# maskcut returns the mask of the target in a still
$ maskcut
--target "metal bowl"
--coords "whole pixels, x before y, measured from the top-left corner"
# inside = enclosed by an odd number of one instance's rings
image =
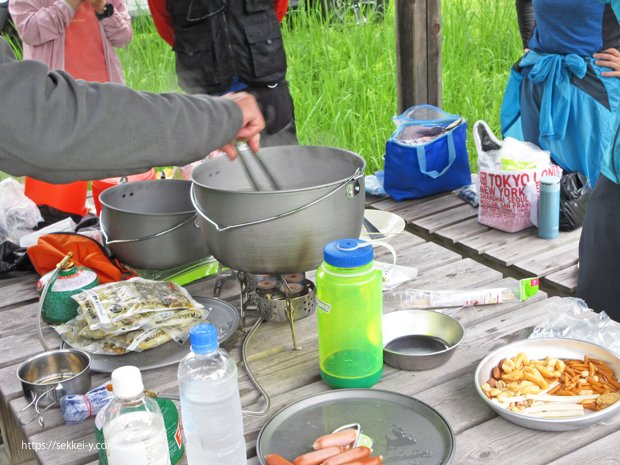
[[[620,411],[620,401],[607,408],[596,412],[588,413],[581,417],[562,419],[534,418],[507,410],[486,397],[481,387],[489,379],[492,369],[504,358],[512,358],[522,351],[531,359],[543,359],[549,356],[561,359],[583,359],[584,355],[604,361],[612,368],[616,375],[620,375],[620,357],[603,347],[587,342],[578,340],[561,338],[543,338],[539,339],[529,339],[510,344],[499,349],[486,356],[479,364],[475,373],[475,381],[476,389],[483,401],[498,414],[507,420],[518,425],[542,431],[564,431],[580,429],[603,421],[614,415]]]
[[[25,398],[30,402],[39,398],[38,407],[46,407],[55,403],[65,394],[85,394],[91,387],[90,358],[88,354],[80,350],[74,349],[59,349],[41,353],[31,357],[19,365],[17,372],[17,376],[21,383]]]
[[[464,337],[464,329],[457,319],[438,312],[427,310],[402,310],[383,315],[383,356],[386,363],[396,368],[413,371],[420,371],[434,368],[448,361]]]

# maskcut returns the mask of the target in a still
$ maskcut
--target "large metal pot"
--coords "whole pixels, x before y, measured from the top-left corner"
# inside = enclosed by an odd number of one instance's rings
[[[364,211],[364,159],[350,151],[326,147],[302,146],[283,146],[262,149],[258,155],[276,180],[280,190],[274,190],[263,170],[253,157],[247,158],[245,164],[238,159],[232,162],[224,157],[208,160],[192,170],[192,200],[197,211],[209,249],[216,259],[231,268],[255,274],[270,274],[291,273],[315,269],[321,264],[323,246],[334,239],[348,237],[359,237]],[[259,189],[257,192],[247,173],[252,172]]]
[[[153,180],[123,183],[104,191],[100,197],[102,208],[100,219],[101,223],[101,230],[107,245],[120,261],[135,268],[154,270],[164,270],[199,260],[210,254],[202,235],[190,197],[191,182],[182,180]]]

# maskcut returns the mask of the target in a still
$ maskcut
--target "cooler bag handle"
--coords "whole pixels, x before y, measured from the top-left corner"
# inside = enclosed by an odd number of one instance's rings
[[[419,166],[422,173],[427,175],[432,178],[435,179],[445,174],[447,170],[451,167],[456,158],[456,151],[454,143],[452,131],[446,134],[448,142],[448,163],[444,169],[440,173],[436,170],[429,171],[427,170],[425,146],[419,146],[416,148],[418,161]]]

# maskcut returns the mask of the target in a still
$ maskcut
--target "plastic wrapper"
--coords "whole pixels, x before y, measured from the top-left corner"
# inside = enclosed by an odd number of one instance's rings
[[[194,300],[185,289],[175,283],[145,280],[141,278],[136,278],[126,281],[114,282],[83,291],[73,297],[78,303],[78,315],[67,323],[53,327],[61,337],[73,347],[95,354],[120,355],[133,351],[139,352],[157,347],[172,340],[181,343],[185,342],[192,326],[206,320],[209,310]]]
[[[559,227],[560,231],[572,231],[582,226],[584,219],[587,205],[592,194],[592,189],[586,177],[580,173],[576,172],[571,172],[563,175],[560,182],[560,218]]]
[[[68,342],[73,347],[93,354],[122,355],[131,352],[139,352],[157,347],[172,340],[180,344],[184,343],[188,339],[190,327],[206,320],[208,314],[205,310],[201,318],[191,319],[181,326],[167,326],[156,328],[144,328],[95,339],[85,336],[82,332],[86,326],[83,320],[75,318],[64,324],[53,326],[64,341]]]
[[[95,416],[102,408],[106,406],[113,397],[112,391],[108,389],[108,383],[92,389],[83,395],[66,395],[60,399],[60,408],[66,424],[76,424],[82,422],[91,416]]]
[[[462,200],[470,204],[472,207],[477,208],[479,205],[479,199],[478,192],[476,184],[470,184],[457,189],[452,192],[458,196]]]
[[[539,338],[558,337],[582,340],[596,344],[611,350],[620,357],[620,323],[613,321],[605,312],[597,313],[591,310],[583,300],[570,297],[560,299],[559,304],[551,308],[552,315],[536,326],[529,338]]]
[[[129,280],[105,284],[82,292],[71,297],[78,302],[80,312],[84,317],[90,329],[109,328],[111,324],[142,313],[155,312],[177,309],[191,309],[204,308],[201,304],[195,301],[185,289],[173,282],[152,281],[139,278],[134,278]]]
[[[393,292],[393,300],[402,308],[440,308],[495,304],[516,301],[524,301],[535,295],[539,287],[539,278],[528,278],[516,282],[513,286],[505,287],[473,289],[467,290],[430,290],[410,289]]]
[[[0,243],[8,240],[17,244],[22,236],[31,233],[33,228],[43,221],[40,211],[36,204],[24,194],[23,186],[16,180],[12,178],[8,178],[0,181]]]
[[[375,175],[369,175],[365,177],[365,190],[366,194],[370,195],[379,196],[388,196],[384,189],[383,184],[383,178],[380,179],[376,173]],[[383,174],[383,172],[380,173]]]
[[[418,272],[417,268],[408,267],[384,262],[374,261],[375,268],[382,270],[382,288],[384,292],[392,290],[400,285],[417,277]]]

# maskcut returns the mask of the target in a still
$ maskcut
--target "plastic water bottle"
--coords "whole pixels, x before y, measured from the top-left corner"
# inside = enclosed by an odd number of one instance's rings
[[[545,239],[553,239],[559,235],[560,199],[560,178],[556,176],[545,176],[541,178],[540,187],[540,196],[538,208],[538,237]]]
[[[103,433],[109,465],[171,465],[164,421],[157,402],[153,399],[144,395],[144,388],[139,368],[132,366],[124,366],[112,371],[112,380],[114,397],[103,412]]]
[[[316,274],[317,294],[320,371],[324,381],[333,388],[356,388],[371,387],[380,380],[383,370],[382,319],[382,272],[374,267],[372,244],[356,239],[342,239],[331,242],[324,247],[324,260]]]
[[[243,465],[247,463],[245,440],[243,434],[243,422],[238,384],[236,364],[226,351],[218,348],[217,330],[212,324],[204,323],[193,327],[190,331],[191,352],[180,362],[178,373],[182,422],[185,435],[185,448],[189,465]]]

